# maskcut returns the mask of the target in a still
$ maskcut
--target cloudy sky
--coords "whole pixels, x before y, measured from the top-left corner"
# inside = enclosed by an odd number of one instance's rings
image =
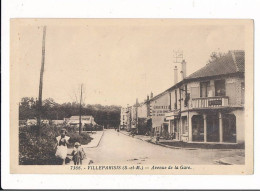
[[[205,65],[211,52],[216,51],[226,52],[230,50],[244,49],[244,26],[233,22],[216,22],[212,20],[210,22],[190,20],[119,20],[103,20],[99,19],[93,20],[17,20],[12,22],[11,29],[11,56],[13,60],[12,64],[19,69],[19,97],[37,97],[38,93],[42,43],[43,25],[47,25],[46,38],[46,52],[43,91],[43,99],[50,97],[59,103],[75,101],[75,96],[79,96],[79,85],[84,83],[84,102],[88,104],[121,105],[133,104],[137,97],[142,102],[151,91],[156,95],[173,85],[174,78],[173,73],[174,66],[173,59],[173,50],[182,50],[187,64],[187,76]]]

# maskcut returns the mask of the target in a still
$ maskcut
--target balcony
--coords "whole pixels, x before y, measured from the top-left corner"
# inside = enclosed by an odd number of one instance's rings
[[[212,108],[225,107],[229,105],[228,98],[229,97],[223,96],[219,96],[221,97],[215,96],[217,97],[213,97],[197,98],[193,98],[191,101],[191,108]]]

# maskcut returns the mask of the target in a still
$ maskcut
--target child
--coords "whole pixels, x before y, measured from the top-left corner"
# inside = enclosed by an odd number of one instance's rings
[[[80,143],[76,142],[74,145],[74,148],[72,152],[72,156],[73,156],[72,158],[74,162],[74,165],[82,165],[82,160],[84,159],[85,155],[84,149],[82,148],[81,147]]]

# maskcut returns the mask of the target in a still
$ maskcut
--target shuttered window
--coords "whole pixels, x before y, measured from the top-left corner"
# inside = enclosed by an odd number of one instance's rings
[[[199,87],[191,87],[191,98],[199,98],[200,96],[200,91]]]
[[[228,96],[229,100],[229,104],[231,105],[235,105],[236,103],[236,87],[235,83],[226,83],[226,95]]]

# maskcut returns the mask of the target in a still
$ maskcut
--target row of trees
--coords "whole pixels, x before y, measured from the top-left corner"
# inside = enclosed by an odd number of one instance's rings
[[[96,123],[100,125],[104,125],[106,127],[115,127],[119,126],[120,122],[120,107],[112,105],[113,106],[105,106],[98,104],[90,105],[82,104],[82,115],[92,115],[95,119]],[[74,115],[79,115],[79,103],[76,102],[59,104],[55,102],[52,98],[48,98],[42,102],[42,119],[55,120],[62,120],[66,118],[70,117]],[[21,99],[19,107],[19,120],[25,120],[37,117],[37,99],[30,97],[25,97]]]

